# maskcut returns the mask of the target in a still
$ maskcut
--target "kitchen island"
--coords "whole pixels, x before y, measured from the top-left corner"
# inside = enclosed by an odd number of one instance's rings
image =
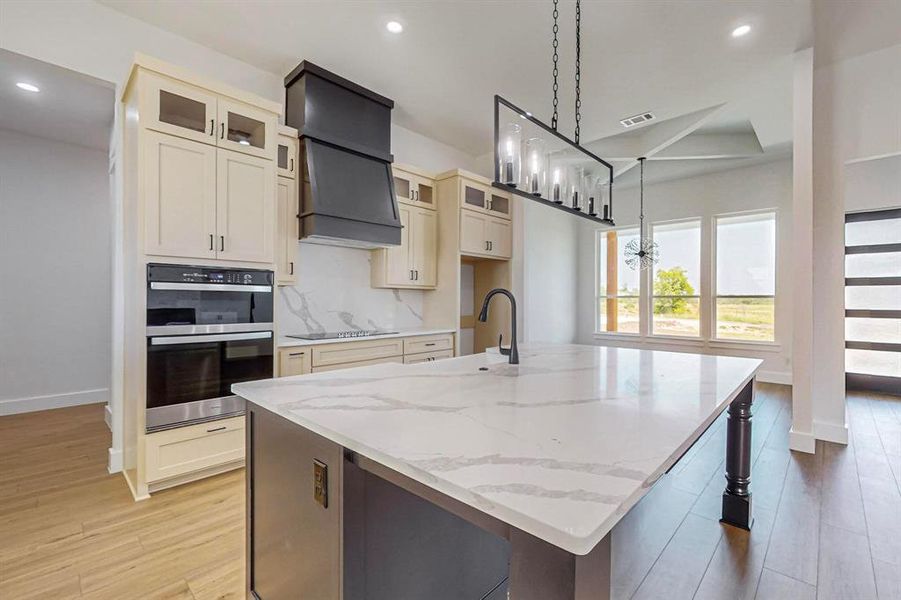
[[[687,450],[728,405],[729,409],[722,521],[743,528],[751,527],[750,462],[750,414],[754,378],[761,360],[592,346],[543,344],[521,346],[518,366],[494,352],[414,365],[386,364],[333,372],[237,384],[232,389],[248,401],[247,444],[248,596],[268,600],[307,598],[318,600],[502,598],[506,591],[517,600],[581,600],[610,598],[610,530]]]

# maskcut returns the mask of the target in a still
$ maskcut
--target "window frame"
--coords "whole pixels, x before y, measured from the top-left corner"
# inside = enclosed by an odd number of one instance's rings
[[[653,269],[645,270],[639,278],[639,333],[612,332],[601,330],[601,300],[600,289],[601,244],[606,242],[605,234],[610,231],[624,231],[635,230],[639,225],[634,225],[595,230],[594,264],[595,268],[594,328],[593,337],[600,340],[637,342],[641,345],[661,344],[694,348],[749,350],[754,349],[761,352],[781,352],[781,325],[779,315],[782,270],[780,264],[781,209],[772,206],[744,211],[736,211],[707,215],[695,215],[674,219],[657,221],[650,223],[651,236],[655,226],[684,222],[701,221],[701,253],[700,258],[701,274],[699,304],[700,336],[687,336],[652,333],[653,287]],[[716,337],[716,308],[717,220],[723,218],[758,215],[772,213],[775,225],[774,278],[774,292],[772,296],[774,303],[774,334],[772,340],[747,340]]]
[[[595,268],[595,301],[594,305],[595,323],[594,331],[595,335],[600,335],[630,339],[634,339],[643,337],[644,320],[642,307],[645,287],[643,277],[639,275],[639,288],[638,295],[630,295],[626,296],[618,294],[613,295],[607,294],[602,296],[600,292],[601,246],[607,243],[606,234],[611,232],[618,233],[638,230],[638,225],[595,230],[595,254],[594,258]],[[639,332],[606,331],[601,329],[601,302],[621,298],[635,298],[638,304]]]
[[[755,346],[770,346],[779,345],[779,333],[777,325],[777,319],[779,299],[779,247],[780,227],[779,210],[775,208],[764,208],[745,211],[718,214],[711,217],[711,255],[710,276],[711,280],[710,295],[710,328],[709,341],[720,344],[736,344]],[[774,231],[773,295],[748,295],[718,294],[717,281],[717,267],[719,259],[717,250],[718,244],[718,220],[739,217],[749,217],[769,214],[773,215]],[[718,302],[719,298],[773,298],[773,340],[750,340],[722,337],[717,336],[718,326]]]
[[[677,219],[653,222],[649,226],[649,239],[654,240],[654,231],[655,227],[688,223],[697,223],[699,235],[698,255],[698,274],[699,280],[697,293],[690,296],[658,296],[654,294],[653,284],[655,276],[655,268],[647,269],[642,278],[646,280],[647,294],[647,337],[656,339],[695,341],[704,340],[704,322],[707,311],[704,303],[705,281],[704,254],[704,217],[688,217]],[[667,298],[665,297],[698,298],[698,335],[683,335],[654,332],[654,302],[656,298]]]

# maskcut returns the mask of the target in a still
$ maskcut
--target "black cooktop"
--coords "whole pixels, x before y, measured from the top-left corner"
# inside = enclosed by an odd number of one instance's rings
[[[398,333],[397,331],[377,330],[347,330],[349,331],[325,332],[317,332],[298,334],[292,334],[286,335],[286,337],[305,340],[349,339],[367,337],[379,335],[385,335]]]

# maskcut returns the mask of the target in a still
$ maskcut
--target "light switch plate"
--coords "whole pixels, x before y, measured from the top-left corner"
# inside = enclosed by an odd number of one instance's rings
[[[324,508],[328,508],[328,468],[326,464],[318,460],[313,459],[314,469],[314,499]]]

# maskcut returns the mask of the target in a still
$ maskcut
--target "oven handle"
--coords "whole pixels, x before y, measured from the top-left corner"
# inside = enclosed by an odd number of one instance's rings
[[[265,331],[263,332],[253,332],[229,334],[197,335],[150,337],[150,344],[155,346],[162,345],[170,345],[189,344],[213,342],[235,341],[261,339],[272,339],[272,331]]]
[[[272,292],[272,286],[260,285],[220,284],[190,283],[168,282],[150,282],[150,289],[155,290],[175,290],[194,291],[249,292]]]

